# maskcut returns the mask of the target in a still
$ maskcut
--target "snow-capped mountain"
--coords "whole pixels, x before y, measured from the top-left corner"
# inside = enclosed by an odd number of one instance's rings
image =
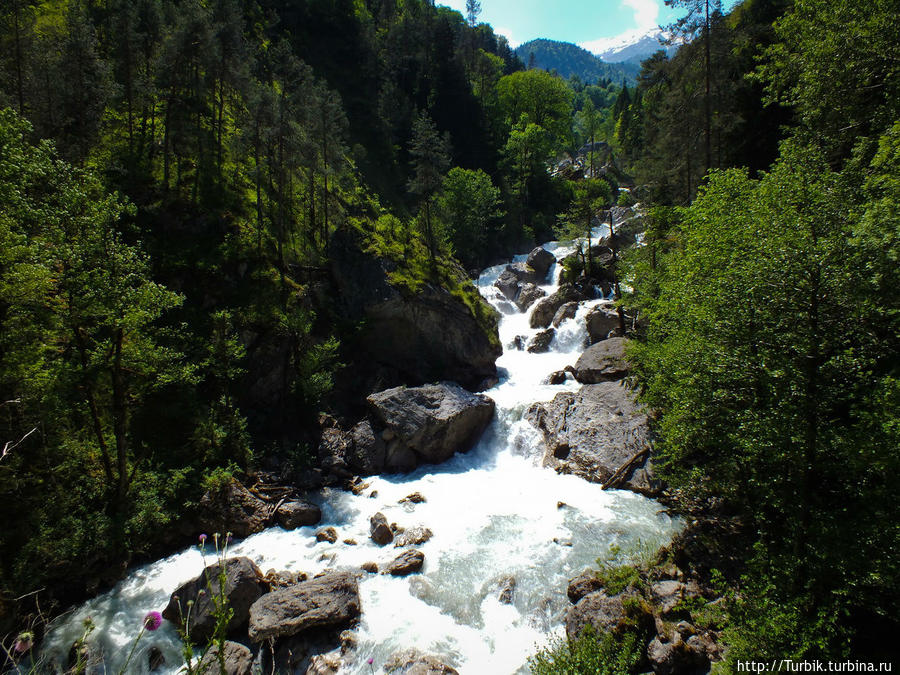
[[[617,38],[605,39],[588,42],[581,45],[596,55],[606,63],[619,63],[624,62],[638,64],[660,49],[664,50],[670,55],[677,50],[677,45],[666,44],[665,41],[670,34],[658,29],[654,29],[646,33],[628,35]]]

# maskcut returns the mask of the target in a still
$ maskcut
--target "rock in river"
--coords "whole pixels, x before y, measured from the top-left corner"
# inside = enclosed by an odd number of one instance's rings
[[[626,339],[620,337],[607,339],[590,346],[579,358],[574,368],[574,377],[583,384],[589,384],[622,379],[628,373],[629,367],[625,357]]]
[[[249,637],[254,643],[269,639],[295,635],[313,628],[334,628],[349,626],[360,614],[360,602],[356,575],[348,572],[327,574],[289,587],[271,592],[258,599],[250,608]]]
[[[637,408],[633,394],[620,382],[603,382],[582,387],[579,391],[559,393],[551,402],[533,404],[526,413],[526,418],[543,433],[545,448],[544,464],[553,467],[559,472],[576,474],[592,482],[605,482],[621,467],[640,452],[648,447],[649,430],[647,416]],[[646,457],[625,473],[621,487],[650,496],[658,494],[660,486],[653,476],[651,460]]]
[[[447,460],[455,453],[468,451],[481,435],[493,416],[494,402],[486,396],[471,393],[451,381],[418,387],[398,387],[370,395],[367,400],[374,414],[387,430],[387,454],[386,469],[393,471],[408,471],[423,463],[437,464]]]

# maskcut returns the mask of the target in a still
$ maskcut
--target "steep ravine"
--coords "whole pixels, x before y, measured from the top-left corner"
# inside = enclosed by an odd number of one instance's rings
[[[251,558],[261,570],[303,572],[312,577],[325,570],[358,570],[363,563],[374,562],[382,569],[404,549],[378,546],[370,539],[370,518],[378,511],[404,528],[428,527],[434,536],[416,548],[426,556],[422,572],[402,577],[363,573],[358,581],[362,613],[355,631],[356,646],[342,657],[341,673],[379,673],[393,653],[415,647],[464,673],[527,673],[527,657],[564,627],[567,581],[615,546],[626,549],[638,543],[663,544],[678,527],[653,500],[631,492],[601,489],[600,485],[541,466],[544,449],[540,434],[524,417],[530,405],[582,387],[569,376],[561,385],[545,384],[547,376],[575,363],[585,344],[585,313],[600,300],[583,303],[571,317],[561,322],[545,354],[510,348],[521,335],[526,344],[541,330],[529,327],[529,311],[520,312],[493,285],[505,266],[485,270],[478,282],[479,290],[503,315],[499,330],[505,349],[497,364],[501,381],[486,393],[496,404],[495,416],[475,448],[438,466],[423,466],[410,473],[368,478],[368,487],[359,494],[329,488],[308,497],[323,509],[320,524],[288,531],[275,527],[231,544],[228,554]],[[50,634],[45,652],[62,663],[72,642],[81,635],[83,618],[90,616],[97,626],[92,638],[104,655],[106,672],[118,672],[148,610],[163,610],[175,588],[200,574],[205,559],[196,545],[182,552],[136,570],[111,591],[78,608]],[[128,672],[147,673],[150,650],[158,650],[166,660],[154,673],[176,673],[181,667],[180,645],[174,627],[166,621],[159,630],[143,636]],[[329,525],[338,531],[336,543],[317,542],[315,532]],[[554,264],[542,289],[550,296],[557,288],[558,266]],[[560,259],[567,251],[550,243],[544,247]],[[418,503],[400,501],[415,492],[426,500]],[[214,562],[208,550],[205,563]]]

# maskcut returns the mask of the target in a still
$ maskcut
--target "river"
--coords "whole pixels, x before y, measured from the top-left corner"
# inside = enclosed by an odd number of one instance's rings
[[[357,568],[364,562],[388,563],[401,549],[377,547],[369,538],[369,518],[378,511],[406,528],[422,525],[433,530],[433,538],[417,548],[426,555],[423,572],[404,578],[364,574],[359,585],[362,608],[355,659],[342,673],[377,673],[392,653],[414,647],[441,659],[465,675],[528,673],[527,657],[560,633],[568,603],[565,592],[568,579],[608,555],[613,547],[657,546],[667,542],[677,527],[656,502],[628,491],[602,491],[600,486],[540,466],[539,435],[522,417],[529,404],[581,386],[570,378],[561,386],[542,384],[547,375],[575,362],[586,340],[584,316],[592,301],[561,325],[548,353],[534,354],[510,348],[515,336],[532,336],[527,313],[520,313],[500,296],[492,284],[505,266],[486,269],[477,282],[485,299],[501,311],[500,334],[505,349],[498,361],[500,383],[485,393],[497,403],[495,418],[472,451],[457,455],[443,465],[422,467],[410,474],[372,477],[362,495],[327,488],[309,499],[322,507],[322,523],[288,532],[275,527],[231,544],[229,555],[250,557],[262,569],[303,571],[311,576],[325,569]],[[197,576],[214,557],[192,545],[179,553],[134,570],[112,590],[84,604],[61,621],[49,635],[44,654],[60,663],[74,640],[81,635],[83,619],[90,616],[97,627],[91,638],[103,649],[107,673],[119,672],[147,611],[162,609],[178,585]],[[167,623],[142,638],[128,671],[134,673],[149,673],[147,652],[154,646],[165,655],[166,664],[155,673],[177,673],[181,668],[180,644],[174,627]],[[340,535],[336,544],[316,543],[315,530],[333,525]],[[499,584],[510,576],[516,581],[511,604],[500,603]],[[551,294],[557,286],[559,267],[553,266],[545,290]],[[399,503],[402,498],[417,491],[428,500],[419,504]],[[560,257],[567,251],[552,243],[544,246]],[[356,539],[357,545],[341,543],[346,538]]]

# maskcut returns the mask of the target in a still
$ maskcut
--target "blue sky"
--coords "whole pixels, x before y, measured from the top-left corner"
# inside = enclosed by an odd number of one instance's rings
[[[546,38],[577,43],[597,53],[630,37],[645,34],[659,25],[670,23],[682,15],[684,10],[674,10],[665,6],[664,0],[480,0],[482,7],[481,21],[491,24],[496,32],[505,35],[513,46],[537,38]],[[437,4],[444,4],[465,13],[465,0],[437,0]],[[726,0],[725,5],[730,7],[736,0]]]

